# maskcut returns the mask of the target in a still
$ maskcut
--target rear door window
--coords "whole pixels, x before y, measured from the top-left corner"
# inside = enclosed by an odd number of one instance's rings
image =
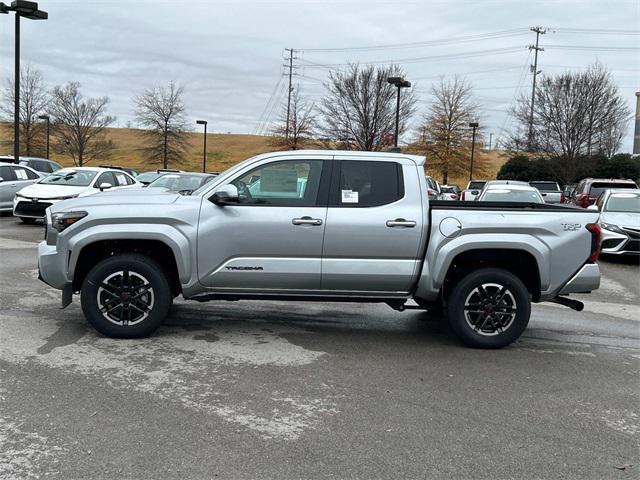
[[[333,203],[343,207],[374,207],[389,204],[399,200],[404,197],[404,184],[401,165],[395,162],[341,161],[339,169],[338,189],[333,191]]]
[[[0,166],[0,176],[3,180],[4,181],[8,181],[15,180],[16,178],[10,166]]]
[[[114,188],[117,184],[112,172],[103,172],[98,178],[94,184],[95,188],[100,188],[100,187],[103,183],[107,183],[111,185]]]
[[[36,173],[28,169],[24,168],[16,167],[15,170],[15,174],[17,179],[22,180],[32,180],[40,178]]]

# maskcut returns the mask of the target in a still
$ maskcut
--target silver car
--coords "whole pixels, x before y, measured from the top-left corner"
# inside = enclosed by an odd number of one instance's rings
[[[598,208],[601,213],[599,221],[602,231],[602,253],[616,255],[640,255],[640,189],[612,189],[605,192],[598,200],[596,205],[587,208],[592,209]]]
[[[8,163],[0,162],[0,212],[13,211],[13,202],[16,192],[26,186],[34,183],[41,179],[42,175],[30,167]]]

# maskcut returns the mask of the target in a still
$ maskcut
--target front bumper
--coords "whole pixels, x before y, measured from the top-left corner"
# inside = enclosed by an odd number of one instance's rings
[[[40,199],[36,200],[28,198],[19,198],[16,196],[13,201],[13,212],[14,216],[40,219],[44,219],[46,210],[50,206],[61,201],[60,199]]]
[[[601,253],[603,254],[616,255],[640,255],[640,233],[632,231],[623,227],[624,234],[602,228],[602,244]]]
[[[600,273],[599,266],[595,263],[590,263],[584,265],[562,288],[558,294],[559,295],[564,295],[572,293],[585,293],[599,288],[600,284]]]
[[[55,245],[48,245],[44,240],[38,244],[38,262],[39,278],[52,287],[61,290],[63,290],[71,285],[71,281],[67,276],[67,260],[64,255],[58,252]]]

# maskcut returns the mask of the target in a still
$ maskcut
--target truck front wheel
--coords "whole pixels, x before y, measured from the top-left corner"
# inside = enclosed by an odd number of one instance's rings
[[[81,292],[81,304],[85,316],[94,328],[106,336],[117,338],[138,338],[150,335],[159,327],[167,315],[172,302],[172,295],[167,278],[161,267],[153,260],[143,255],[135,254],[119,254],[101,261],[89,272],[83,282]]]
[[[517,277],[508,271],[496,268],[485,268],[470,273],[457,283],[449,298],[447,310],[449,323],[452,329],[465,345],[478,348],[500,348],[510,344],[522,335],[528,324],[530,315],[530,296],[523,282]]]

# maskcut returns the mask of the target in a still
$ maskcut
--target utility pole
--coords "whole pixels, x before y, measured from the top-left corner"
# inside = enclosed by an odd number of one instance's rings
[[[474,154],[475,146],[476,130],[479,126],[479,122],[470,122],[468,126],[472,128],[472,138],[471,155],[470,168],[469,181],[473,181],[473,172]]]
[[[536,33],[536,41],[535,46],[531,45],[529,46],[529,50],[535,50],[534,59],[534,64],[531,66],[533,74],[532,97],[530,107],[529,129],[528,142],[528,150],[531,151],[533,147],[533,127],[534,107],[536,87],[536,79],[538,72],[537,68],[538,58],[538,51],[544,51],[545,48],[539,47],[539,38],[541,34],[545,34],[547,30],[539,26],[530,28],[530,30]]]
[[[489,146],[488,150],[492,150],[492,141],[493,133],[490,133],[489,136]]]
[[[285,137],[287,138],[289,137],[290,123],[290,109],[291,101],[292,85],[293,63],[295,49],[290,48],[284,50],[290,53],[288,58],[289,62],[287,68],[288,66],[288,96],[287,103],[286,124],[286,128]]]

